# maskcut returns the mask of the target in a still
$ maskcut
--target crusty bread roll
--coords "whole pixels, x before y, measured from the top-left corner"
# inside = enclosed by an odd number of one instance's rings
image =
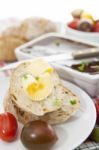
[[[56,32],[57,30],[55,23],[52,22],[52,21],[42,18],[29,18],[24,20],[17,26],[12,26],[3,31],[1,35],[0,36],[0,61],[12,61],[16,60],[16,57],[14,52],[15,48],[16,48],[21,45],[37,37],[42,35],[43,34],[50,32]]]
[[[47,19],[43,18],[30,18],[26,19],[22,22],[20,26],[21,36],[28,40],[30,40],[42,35],[46,33],[52,32],[56,32],[57,30],[56,24],[53,22]]]
[[[3,36],[1,37],[0,38],[0,61],[11,61],[9,62],[14,61],[16,60],[15,51],[14,53],[15,48],[25,43],[25,41],[23,39],[12,36]]]
[[[28,18],[22,21],[19,26],[15,27],[16,26],[10,27],[6,30],[3,32],[3,36],[13,36],[18,38],[25,39],[27,41],[29,41],[37,37],[42,35],[43,34],[51,32],[56,32],[57,30],[57,28],[55,23],[47,19],[43,18],[39,18],[35,17],[37,18]]]
[[[13,37],[19,39],[25,40],[27,42],[28,41],[25,37],[23,32],[22,32],[20,27],[21,23],[19,26],[13,26],[6,29],[2,34],[3,37]]]
[[[31,62],[27,62],[20,65],[16,68],[12,74],[11,78],[9,91],[6,96],[4,102],[4,107],[5,111],[8,111],[14,114],[18,120],[24,124],[28,122],[28,121],[41,119],[42,120],[46,121],[51,124],[55,124],[64,122],[71,116],[76,112],[79,107],[80,104],[79,99],[74,93],[63,86],[59,77],[55,70],[51,73],[51,77],[53,84],[53,90],[49,96],[45,99],[42,101],[36,102],[38,101],[33,101],[28,97],[24,91],[21,80],[22,75],[26,73],[33,74],[32,71],[32,66]],[[62,105],[57,109],[53,111],[48,112],[43,115],[38,115],[34,114],[34,109],[38,109],[37,108],[39,105],[43,107],[45,105],[45,101],[47,104],[49,101],[53,101],[56,97],[62,101]]]

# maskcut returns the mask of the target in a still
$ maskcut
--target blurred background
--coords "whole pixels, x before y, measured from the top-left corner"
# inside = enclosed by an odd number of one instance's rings
[[[38,37],[47,33],[54,32],[60,33],[66,36],[74,37],[76,37],[78,41],[79,39],[90,42],[94,42],[94,45],[99,47],[99,13],[98,2],[99,0],[47,0],[0,0],[0,61],[14,61],[18,58],[15,53],[16,48]]]
[[[24,18],[32,16],[40,16],[48,18],[52,20],[57,21],[65,22],[71,19],[71,17],[70,13],[73,9],[80,8],[81,8],[92,14],[97,20],[99,12],[98,4],[99,0],[0,0],[0,19],[15,17],[20,18]]]

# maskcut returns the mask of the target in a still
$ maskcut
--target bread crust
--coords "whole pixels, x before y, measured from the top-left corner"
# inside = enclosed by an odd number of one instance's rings
[[[16,60],[15,51],[14,53],[15,48],[25,43],[25,41],[23,39],[12,36],[1,36],[0,39],[0,61],[6,61],[8,62],[11,61],[9,62],[14,61]]]
[[[43,116],[37,116],[30,112],[28,112],[24,110],[18,106],[17,105],[15,102],[15,97],[12,95],[10,95],[10,92],[8,92],[5,97],[4,102],[4,110],[7,112],[11,112],[17,119],[17,120],[23,124],[24,124],[30,121],[38,120],[38,119],[48,122],[50,124],[60,124],[64,122],[73,115],[74,115],[74,114],[79,107],[80,103],[79,101],[78,104],[77,103],[76,108],[73,107],[64,111],[65,110],[61,110],[63,109],[61,108],[56,111],[51,112],[46,114]]]

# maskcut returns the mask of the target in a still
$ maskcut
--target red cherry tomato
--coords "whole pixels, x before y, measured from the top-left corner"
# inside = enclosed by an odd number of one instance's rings
[[[77,29],[79,21],[79,19],[74,19],[74,20],[68,23],[68,26],[73,29]]]
[[[4,113],[0,114],[0,140],[1,138],[4,142],[5,141],[9,142],[14,140],[16,136],[18,127],[17,121],[15,117],[13,117],[15,116],[8,112],[6,113]]]
[[[99,21],[97,21],[93,27],[93,32],[99,32]]]
[[[97,116],[96,122],[99,126],[99,103],[96,103],[95,106],[96,106],[96,110]]]
[[[95,102],[98,103],[99,103],[99,97],[97,97],[96,99],[95,97]]]

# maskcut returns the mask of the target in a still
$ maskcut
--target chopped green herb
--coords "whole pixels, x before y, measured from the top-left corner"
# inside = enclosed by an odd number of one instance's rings
[[[84,62],[80,63],[80,66],[78,68],[79,71],[84,72],[89,63],[87,62]]]
[[[61,106],[62,102],[60,99],[55,99],[53,103],[54,106],[59,107]]]
[[[79,71],[83,72],[86,66],[86,64],[85,63],[81,63],[79,67],[78,68]]]
[[[26,75],[25,73],[23,76],[24,79],[27,79],[28,77],[27,73]]]
[[[78,102],[74,99],[69,101],[71,102],[70,103],[73,105],[74,105]]]
[[[34,78],[36,79],[37,81],[41,78],[37,76],[37,77]]]
[[[55,41],[56,46],[60,46],[60,41]]]
[[[22,49],[21,50],[21,51],[29,54],[32,52],[30,50]]]
[[[30,54],[32,52],[30,51],[26,51],[26,53]]]

